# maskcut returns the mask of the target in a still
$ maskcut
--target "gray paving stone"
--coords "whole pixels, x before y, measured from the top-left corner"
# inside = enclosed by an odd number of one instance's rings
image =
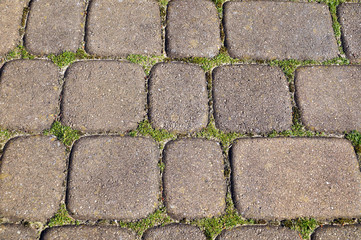
[[[150,139],[113,136],[82,137],[73,148],[71,156],[67,198],[68,208],[75,218],[87,220],[106,219],[134,220],[146,217],[156,209],[158,203],[159,187],[159,170],[157,165],[159,158],[159,151],[155,142]]]
[[[64,51],[72,51],[74,52],[80,47],[83,40],[85,17],[84,18],[85,6],[85,0],[59,0],[55,1],[51,0],[36,0],[31,2],[26,31],[24,40],[26,49],[33,54],[38,55],[49,54],[51,53],[58,54]]]
[[[220,130],[227,132],[240,132],[244,133],[248,132],[263,133],[271,132],[272,130],[281,131],[290,129],[292,122],[292,108],[290,95],[286,78],[280,69],[275,67],[256,65],[237,65],[233,66],[224,66],[216,68],[213,72],[213,84],[214,110],[216,125]]]
[[[293,219],[300,217],[311,217],[322,220],[340,218],[356,218],[361,216],[361,174],[354,150],[350,142],[344,139],[328,138],[255,138],[238,140],[232,149],[232,178],[233,196],[235,200],[235,205],[241,215],[247,218],[270,220]]]
[[[327,5],[314,3],[274,2],[257,1],[249,2],[231,1],[224,4],[225,40],[229,53],[232,57],[244,59],[300,59],[327,60],[338,56],[338,48],[332,27],[332,20]]]
[[[6,144],[0,168],[0,193],[0,215],[11,220],[19,220],[23,219],[27,220],[44,222],[55,214],[59,208],[62,197],[65,189],[64,182],[66,178],[65,174],[66,166],[66,155],[65,146],[54,137],[44,136],[32,136],[28,137],[20,137],[12,139]]]
[[[63,92],[61,121],[72,128],[86,132],[100,132],[109,131],[113,132],[126,131],[137,128],[138,123],[145,117],[145,109],[147,98],[145,83],[145,74],[141,66],[132,63],[115,61],[86,61],[74,63],[66,73],[65,83]]]
[[[153,0],[93,0],[90,4],[89,13],[87,21],[86,36],[86,48],[89,53],[98,55],[109,56],[124,56],[129,54],[160,55],[162,51],[162,46],[160,18],[160,10],[157,2]]]
[[[70,239],[75,240],[82,240],[86,239],[99,240],[136,240],[136,234],[132,232],[127,229],[113,226],[92,226],[80,225],[78,226],[64,226],[60,227],[50,228],[45,231],[43,235],[43,240],[66,240]]]
[[[172,58],[195,57],[206,57],[210,58],[217,55],[221,46],[220,29],[218,14],[214,3],[208,0],[173,0],[169,2],[167,9],[166,45],[167,55]]]
[[[199,130],[207,126],[208,120],[208,102],[207,83],[204,71],[197,65],[178,62],[161,63],[152,68],[149,84],[149,100],[150,106],[149,113],[151,122],[154,128],[160,128],[175,132],[190,132]]]
[[[316,230],[312,236],[312,240],[357,240],[361,239],[361,225],[357,223],[357,225],[333,226],[323,226],[317,229]]]
[[[361,3],[342,3],[338,8],[338,14],[341,25],[342,38],[344,49],[348,58],[353,62],[357,62],[361,63],[361,27],[360,29],[361,21]]]
[[[38,239],[37,233],[34,229],[20,225],[10,224],[3,224],[5,225],[0,225],[0,239],[9,240],[34,240]]]
[[[222,152],[219,143],[203,139],[181,139],[183,140],[174,141],[166,145],[164,160],[165,164],[164,177],[164,187],[165,203],[169,215],[175,219],[180,220],[184,218],[189,219],[196,219],[206,217],[219,216],[224,212],[225,206],[226,186],[224,176],[224,169]]]
[[[206,238],[202,231],[198,228],[194,226],[190,225],[182,224],[170,224],[165,226],[159,227],[155,227],[147,230],[144,234],[142,239],[145,240],[170,240],[168,239],[177,240],[206,240]]]
[[[299,235],[297,232],[284,227],[257,226],[246,226],[234,228],[230,230],[224,230],[217,238],[217,240],[236,240],[234,239],[241,240],[270,240],[268,239],[277,240],[296,240],[300,239]]]
[[[31,132],[41,132],[45,129],[50,128],[56,116],[59,106],[59,99],[61,88],[59,82],[60,76],[58,67],[50,61],[44,60],[16,60],[7,63],[3,66],[0,78],[0,125],[2,128],[19,130]]]
[[[361,130],[361,66],[315,66],[313,67],[305,67],[297,69],[295,81],[296,93],[296,100],[300,109],[302,121],[308,129],[317,131],[334,132],[340,132],[355,130]]]

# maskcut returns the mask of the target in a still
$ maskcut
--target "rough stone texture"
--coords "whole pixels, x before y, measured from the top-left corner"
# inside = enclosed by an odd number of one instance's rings
[[[208,0],[173,0],[168,3],[167,12],[166,45],[167,55],[173,58],[194,57],[213,57],[217,55],[221,46],[220,31],[219,20],[217,10],[214,3]]]
[[[150,105],[149,114],[151,122],[154,128],[162,128],[169,131],[180,132],[190,132],[199,130],[206,126],[208,122],[208,102],[207,83],[204,72],[200,67],[196,65],[178,62],[164,63],[158,64],[152,69],[149,84],[149,99]]]
[[[97,240],[113,240],[117,239],[124,240],[135,240],[137,239],[135,234],[127,229],[113,226],[89,226],[81,225],[79,226],[66,226],[60,227],[50,228],[45,231],[43,235],[43,240],[69,240],[67,239],[78,240],[90,239]]]
[[[300,239],[299,235],[297,232],[284,227],[280,227],[258,226],[246,226],[244,227],[240,227],[229,230],[224,230],[217,238],[217,240],[236,240],[234,239],[241,240],[270,240],[268,239],[277,240],[295,240]]]
[[[177,240],[206,240],[206,238],[202,231],[198,228],[194,226],[183,224],[171,224],[161,227],[157,227],[149,229],[145,232],[143,236],[143,240],[170,240],[168,239]]]
[[[36,240],[38,239],[36,230],[35,230],[31,228],[22,226],[23,225],[7,224],[3,224],[5,225],[0,225],[0,239],[9,240]]]
[[[292,219],[300,217],[312,217],[317,219],[354,218],[361,217],[361,201],[357,200],[361,198],[361,174],[354,150],[350,142],[344,139],[304,138],[277,138],[273,139],[256,138],[238,140],[232,149],[232,179],[233,195],[236,207],[241,215],[247,218],[271,220]]]
[[[29,0],[1,0],[0,3],[0,56],[3,56],[9,52],[17,46],[21,38],[19,30],[20,31],[23,12],[23,8],[25,7]]]
[[[74,52],[80,47],[83,40],[85,16],[84,18],[85,4],[85,0],[59,0],[55,1],[51,0],[36,0],[31,3],[28,19],[25,38],[24,38],[26,48],[33,54],[40,55],[53,53],[58,54],[64,51],[72,51]]]
[[[160,55],[162,51],[161,26],[160,23],[160,11],[157,1],[151,0],[92,0],[90,5],[86,31],[86,47],[88,52],[92,54],[107,56],[124,56],[129,54]]]
[[[323,226],[317,229],[316,230],[312,236],[312,240],[357,240],[361,239],[361,224],[356,224],[358,225],[335,226]]]
[[[70,126],[75,129],[87,132],[100,132],[109,131],[113,132],[126,131],[136,128],[139,122],[144,119],[147,96],[145,90],[145,74],[141,66],[132,63],[113,61],[87,61],[83,62],[77,62],[70,67],[66,74],[62,103],[62,110],[61,121],[66,125]]]
[[[332,22],[330,13],[326,5],[314,3],[274,2],[257,1],[253,2],[248,2],[232,1],[224,4],[224,17],[226,41],[225,42],[232,57],[244,59],[304,59],[323,60],[337,57],[338,53],[338,48],[332,27]]]
[[[165,164],[164,177],[164,187],[165,203],[169,215],[175,219],[180,220],[184,218],[189,219],[194,219],[221,215],[225,209],[226,186],[224,176],[224,171],[222,151],[218,143],[212,141],[201,139],[184,139],[182,140],[174,141],[166,145],[164,160]]]
[[[157,165],[159,158],[158,148],[153,140],[142,138],[123,137],[115,136],[82,137],[73,147],[70,166],[68,189],[68,208],[75,218],[80,219],[110,219],[133,220],[143,218],[154,211],[157,207],[159,190],[159,170]]]
[[[29,137],[20,137],[12,139],[6,144],[0,168],[0,215],[11,220],[18,220],[23,219],[27,220],[44,222],[55,214],[59,208],[61,199],[65,188],[64,183],[65,179],[66,161],[66,153],[64,145],[53,137],[43,136],[33,136]]]
[[[344,3],[339,6],[338,11],[339,20],[341,24],[342,37],[344,49],[348,58],[353,62],[361,62],[361,16],[361,3]]]
[[[355,130],[361,130],[361,66],[315,66],[313,67],[304,67],[297,70],[295,79],[296,93],[296,100],[300,109],[302,121],[308,129],[317,131],[334,132],[340,132]]]
[[[290,95],[286,78],[280,69],[275,67],[256,65],[237,65],[233,66],[224,66],[216,68],[213,72],[213,85],[214,107],[216,126],[223,131],[228,132],[240,132],[244,133],[248,132],[265,133],[273,131],[271,130],[281,131],[290,129],[292,122],[292,108]]]
[[[51,127],[57,113],[59,106],[59,97],[61,89],[59,82],[60,77],[59,70],[51,61],[41,60],[17,60],[6,63],[3,67],[0,78],[0,124],[1,128],[20,130],[32,132],[40,132]]]

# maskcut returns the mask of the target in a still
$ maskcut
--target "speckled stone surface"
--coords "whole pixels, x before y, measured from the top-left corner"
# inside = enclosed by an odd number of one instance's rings
[[[359,224],[354,224],[356,225],[335,226],[328,226],[330,225],[323,226],[317,229],[316,230],[312,235],[312,240],[357,240],[361,239],[361,225]]]
[[[224,4],[224,16],[225,42],[231,57],[245,59],[298,59],[303,60],[307,59],[320,60],[331,59],[338,56],[338,46],[333,32],[331,16],[327,5],[315,3],[306,3],[263,1],[250,1],[245,2],[237,1],[232,1]]]
[[[313,67],[303,67],[296,70],[295,78],[296,96],[296,100],[300,110],[302,121],[308,129],[316,131],[335,132],[343,133],[344,131],[361,130],[361,66],[315,66]]]
[[[224,230],[215,240],[236,240],[234,239],[241,240],[270,240],[268,239],[277,240],[296,240],[300,239],[299,235],[297,232],[284,227],[257,226],[246,226],[234,228],[230,230]]]
[[[36,230],[29,227],[25,227],[21,225],[11,224],[3,224],[5,225],[0,225],[0,239],[7,240],[37,240],[38,238]]]
[[[159,158],[159,151],[155,142],[151,139],[113,136],[96,136],[82,138],[76,142],[71,155],[69,176],[67,202],[69,210],[76,219],[110,219],[133,220],[147,217],[151,213],[157,208],[159,193],[159,169],[157,165]]]
[[[0,169],[0,202],[0,215],[13,221],[24,219],[27,220],[44,222],[51,218],[58,210],[65,189],[64,182],[67,179],[65,174],[67,158],[64,145],[53,137],[47,136],[32,136],[30,137],[20,137],[12,139],[6,144],[4,153],[2,157]]]
[[[182,139],[167,144],[164,153],[164,161],[165,165],[164,176],[164,187],[165,205],[170,216],[175,219],[180,220],[184,218],[189,219],[193,219],[207,217],[218,216],[224,213],[225,207],[226,185],[224,175],[224,161],[219,143],[202,139]]]
[[[255,138],[253,139],[240,139],[234,145],[231,152],[232,188],[235,205],[241,215],[246,218],[270,220],[294,219],[300,217],[310,217],[318,219],[357,218],[361,216],[361,201],[356,200],[361,198],[361,174],[356,156],[353,147],[346,139],[327,138]]]
[[[147,98],[145,83],[145,74],[141,66],[132,63],[115,61],[85,61],[75,63],[69,68],[66,74],[62,102],[61,121],[66,125],[70,126],[74,129],[80,130],[84,132],[124,132],[136,128],[138,124],[145,117],[145,109]]]
[[[155,227],[147,230],[144,234],[142,239],[145,240],[170,240],[168,239],[177,240],[206,240],[206,238],[202,231],[198,228],[194,226],[183,224],[170,224],[168,225],[159,227]]]

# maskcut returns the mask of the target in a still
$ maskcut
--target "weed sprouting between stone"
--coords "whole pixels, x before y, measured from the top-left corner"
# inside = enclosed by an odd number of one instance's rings
[[[80,136],[80,132],[76,130],[74,130],[67,126],[63,126],[60,122],[56,121],[55,121],[50,129],[51,130],[48,130],[44,131],[44,135],[48,135],[52,134],[52,135],[56,136],[59,141],[63,142],[64,145],[69,149],[72,145],[74,141],[78,140]]]

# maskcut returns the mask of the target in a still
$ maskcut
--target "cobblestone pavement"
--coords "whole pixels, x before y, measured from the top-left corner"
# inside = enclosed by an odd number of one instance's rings
[[[291,1],[157,0],[0,0],[0,239],[144,239],[232,240],[237,239],[340,239],[361,240],[361,2],[340,0]]]

